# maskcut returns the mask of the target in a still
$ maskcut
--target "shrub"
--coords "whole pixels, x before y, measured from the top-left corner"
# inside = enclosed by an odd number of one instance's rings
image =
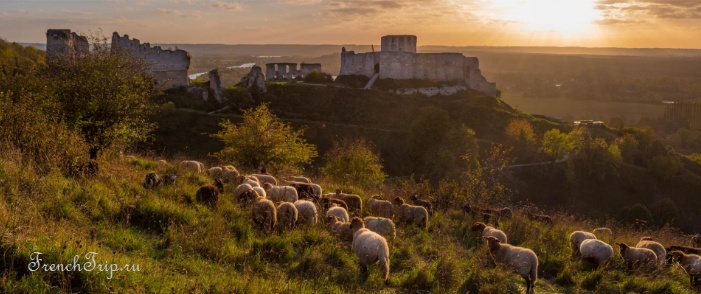
[[[674,178],[677,174],[683,167],[680,159],[671,155],[661,155],[651,158],[648,162],[648,167],[653,174],[659,179],[664,181],[668,181]]]
[[[316,83],[329,84],[334,82],[332,77],[330,74],[313,70],[312,72],[307,75],[303,79],[305,83]]]
[[[553,160],[558,160],[562,158],[565,154],[569,152],[569,142],[567,134],[561,132],[557,129],[552,129],[544,134],[542,146],[544,153],[548,156]]]
[[[210,136],[220,139],[225,145],[224,149],[214,154],[223,162],[247,168],[257,168],[263,165],[271,165],[277,168],[285,167],[294,170],[301,169],[303,164],[309,164],[313,158],[317,156],[316,147],[303,139],[304,129],[294,130],[290,124],[284,122],[269,111],[268,106],[264,104],[254,109],[244,110],[243,122],[237,125],[232,123],[228,120],[221,122],[220,125],[223,129],[219,132]]]
[[[631,223],[638,223],[641,221],[647,224],[652,223],[653,219],[652,213],[642,204],[638,203],[631,206],[624,207],[620,213],[620,219],[625,222]]]
[[[527,119],[513,119],[505,129],[506,139],[506,143],[510,146],[514,148],[514,155],[519,162],[526,162],[532,159],[537,147],[538,142],[532,125]]]
[[[387,175],[382,171],[382,166],[379,156],[373,152],[374,146],[369,142],[364,139],[351,139],[345,138],[335,141],[332,149],[325,154],[326,165],[321,171],[338,183],[352,183],[362,186],[366,186],[378,184],[382,182]]]

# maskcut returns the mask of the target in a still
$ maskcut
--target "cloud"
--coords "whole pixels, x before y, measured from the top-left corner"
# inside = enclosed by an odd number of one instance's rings
[[[90,12],[76,11],[68,9],[60,9],[59,12],[79,16],[88,17],[93,15],[94,14]]]
[[[321,3],[324,0],[283,0],[283,2],[285,2],[289,4],[298,5],[309,5]]]
[[[208,2],[206,2],[202,4],[210,7],[214,9],[231,10],[237,10],[235,11],[243,10],[243,7],[237,2],[231,2],[216,0],[211,0]]]
[[[123,3],[126,1],[124,0],[102,0],[102,2],[106,2],[118,4]]]
[[[175,10],[177,9],[158,8],[157,11],[158,15],[163,16],[179,16],[183,17],[202,18],[202,12],[198,10],[187,11]]]
[[[179,10],[173,9],[162,8],[158,8],[157,11],[159,15],[163,16],[176,15],[176,16],[181,15],[181,12]]]

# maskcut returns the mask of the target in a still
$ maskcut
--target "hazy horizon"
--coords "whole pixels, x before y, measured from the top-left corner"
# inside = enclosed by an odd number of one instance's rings
[[[85,34],[101,29],[107,37],[114,31],[154,44],[295,45],[379,44],[381,36],[391,34],[417,34],[419,46],[554,47],[701,49],[701,2],[686,0],[574,0],[567,1],[547,0],[518,1],[514,0],[277,0],[109,0],[95,1],[81,0],[65,1],[28,0],[24,1],[5,1],[0,3],[0,36],[10,41],[28,43],[44,43],[46,28],[67,28]]]

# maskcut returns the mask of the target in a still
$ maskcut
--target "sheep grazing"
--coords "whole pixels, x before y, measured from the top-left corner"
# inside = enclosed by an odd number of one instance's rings
[[[222,169],[226,171],[228,170],[229,171],[237,171],[237,169],[235,167],[231,166],[223,166]]]
[[[249,198],[249,197],[250,196],[245,193],[250,193],[255,190],[249,185],[247,184],[242,184],[238,186],[237,186],[234,191],[234,195],[239,202],[241,202]]]
[[[252,187],[260,186],[260,184],[257,178],[252,176],[245,176],[241,175],[243,176],[239,176],[237,180],[237,184],[247,184],[251,186]]]
[[[208,177],[209,176],[212,178],[221,178],[222,176],[223,169],[220,167],[213,167],[207,170]]]
[[[692,247],[697,248],[701,248],[701,234],[695,234],[691,239]]]
[[[657,263],[657,257],[653,250],[645,248],[640,248],[630,247],[624,243],[616,243],[619,247],[619,252],[621,256],[625,261],[629,269],[635,265],[640,266],[648,266],[653,265]]]
[[[348,222],[350,218],[347,212],[343,207],[337,206],[332,206],[331,208],[327,210],[326,215],[327,218],[330,215],[335,215],[340,221],[344,222]]]
[[[348,207],[346,203],[343,201],[339,199],[330,198],[326,197],[322,197],[321,199],[320,197],[320,205],[322,209],[322,210],[326,211],[330,209],[334,204],[347,210],[348,212]]]
[[[461,210],[466,213],[471,214],[473,217],[477,215],[481,215],[484,216],[484,214],[495,214],[496,212],[495,210],[489,209],[485,209],[477,207],[473,207],[468,203],[466,203],[461,206]]]
[[[597,228],[593,230],[593,235],[594,233],[597,237],[608,236],[613,236],[611,229],[604,227],[600,228]]]
[[[297,200],[294,204],[297,209],[298,213],[298,221],[306,224],[313,225],[317,223],[317,211],[316,206],[312,202],[305,200]]]
[[[159,186],[162,186],[164,183],[163,179],[160,176],[153,172],[149,172],[151,173],[146,174],[143,184],[144,189],[152,189]]]
[[[511,219],[513,215],[513,211],[509,208],[507,207],[502,208],[497,210],[497,215],[501,218],[507,219]]]
[[[379,195],[375,195],[370,198],[367,202],[367,207],[371,215],[387,218],[393,218],[395,213],[394,206],[390,201],[382,200]]]
[[[409,205],[405,203],[403,198],[399,197],[394,198],[394,203],[399,206],[395,211],[397,219],[397,223],[408,224],[416,224],[425,229],[427,228],[428,218],[428,212],[424,207],[420,206],[415,206]]]
[[[532,250],[525,248],[502,243],[498,238],[491,236],[483,237],[488,241],[489,251],[496,263],[503,265],[516,271],[520,276],[524,278],[527,284],[527,289],[526,293],[530,293],[533,289],[537,279],[538,259],[536,255]]]
[[[320,185],[312,183],[310,183],[313,189],[313,195],[317,197],[321,197],[322,193],[322,187]]]
[[[270,175],[264,174],[256,174],[252,175],[255,176],[258,180],[261,185],[266,183],[270,183],[272,185],[278,185],[278,182],[276,178]]]
[[[390,218],[376,217],[369,216],[364,218],[364,223],[366,228],[382,236],[387,239],[392,240],[396,237],[396,227],[393,221]]]
[[[231,184],[236,184],[237,180],[238,179],[240,175],[238,171],[236,170],[230,170],[226,169],[222,171],[221,177],[224,183]]]
[[[418,198],[419,194],[417,193],[413,193],[409,198],[409,200],[413,202],[415,205],[424,207],[432,217],[433,214],[433,207],[431,203],[429,201],[421,199]]]
[[[265,190],[262,187],[258,186],[254,186],[253,189],[255,191],[262,197],[267,198],[267,194]]]
[[[664,265],[666,262],[666,251],[664,247],[661,243],[656,242],[650,237],[642,237],[638,243],[635,247],[638,248],[645,248],[650,249],[656,254],[658,263],[660,265]]]
[[[300,176],[293,176],[289,178],[288,181],[304,183],[308,183],[311,184],[312,182],[309,178]]]
[[[581,244],[584,240],[591,239],[597,239],[595,235],[593,233],[582,231],[575,231],[570,234],[569,238],[570,242],[570,247],[573,251],[575,254],[579,254],[579,251]]]
[[[297,193],[300,199],[304,198],[315,199],[317,198],[313,187],[311,184],[298,182],[287,182],[287,185],[294,187],[297,191]]]
[[[352,243],[353,237],[353,232],[350,227],[350,223],[340,221],[336,215],[327,215],[327,222],[329,226],[331,233],[337,237],[344,242]]]
[[[471,231],[475,231],[479,233],[481,237],[492,237],[496,238],[503,244],[507,244],[507,237],[504,232],[486,224],[481,222],[477,222],[471,227]]]
[[[362,200],[359,195],[352,194],[348,194],[342,193],[341,189],[337,189],[335,194],[326,194],[325,197],[327,197],[339,199],[345,201],[351,211],[357,211],[359,214],[362,210]]]
[[[673,262],[681,264],[680,265],[690,277],[690,283],[693,287],[699,280],[699,277],[701,277],[701,256],[694,254],[687,254],[683,252],[674,250],[668,254],[672,257]]]
[[[277,208],[277,213],[278,223],[284,227],[288,229],[292,229],[295,227],[298,217],[298,211],[296,207],[293,203],[287,202],[282,202]]]
[[[581,259],[589,262],[595,265],[597,269],[605,266],[613,259],[614,255],[613,248],[608,244],[600,240],[596,239],[585,239],[581,244],[579,250],[581,254]]]
[[[350,225],[353,235],[352,244],[353,242],[353,249],[357,256],[358,256],[361,269],[364,273],[367,272],[367,265],[379,262],[380,270],[382,276],[385,280],[385,284],[389,285],[390,258],[389,247],[385,238],[378,234],[366,228],[362,219],[354,217]]]
[[[189,170],[195,173],[199,173],[203,172],[204,169],[202,164],[196,161],[183,161],[180,163],[180,167],[183,169]]]
[[[553,225],[553,222],[551,217],[547,215],[541,214],[537,214],[535,215],[530,212],[530,210],[526,209],[525,212],[528,218],[534,221],[536,221],[544,223],[551,226]]]
[[[196,198],[197,202],[205,204],[214,207],[216,207],[220,196],[220,192],[218,188],[214,185],[210,184],[205,184],[198,189],[196,193]]]
[[[246,199],[248,203],[252,203],[251,210],[251,216],[255,224],[258,225],[259,229],[267,231],[272,231],[275,226],[277,222],[277,211],[275,206],[272,201],[266,199],[266,198],[260,196],[255,192],[247,193],[248,199]]]
[[[290,186],[275,186],[269,183],[264,183],[263,188],[268,198],[275,202],[288,202],[293,203],[298,200],[298,196],[297,192],[295,188]]]

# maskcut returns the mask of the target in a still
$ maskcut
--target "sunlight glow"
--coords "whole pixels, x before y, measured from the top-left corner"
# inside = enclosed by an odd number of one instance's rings
[[[595,0],[492,0],[504,13],[499,17],[505,20],[514,21],[525,25],[524,29],[529,29],[535,31],[554,31],[562,33],[586,33],[593,25],[594,21],[600,18],[600,11],[594,9],[594,5]]]

